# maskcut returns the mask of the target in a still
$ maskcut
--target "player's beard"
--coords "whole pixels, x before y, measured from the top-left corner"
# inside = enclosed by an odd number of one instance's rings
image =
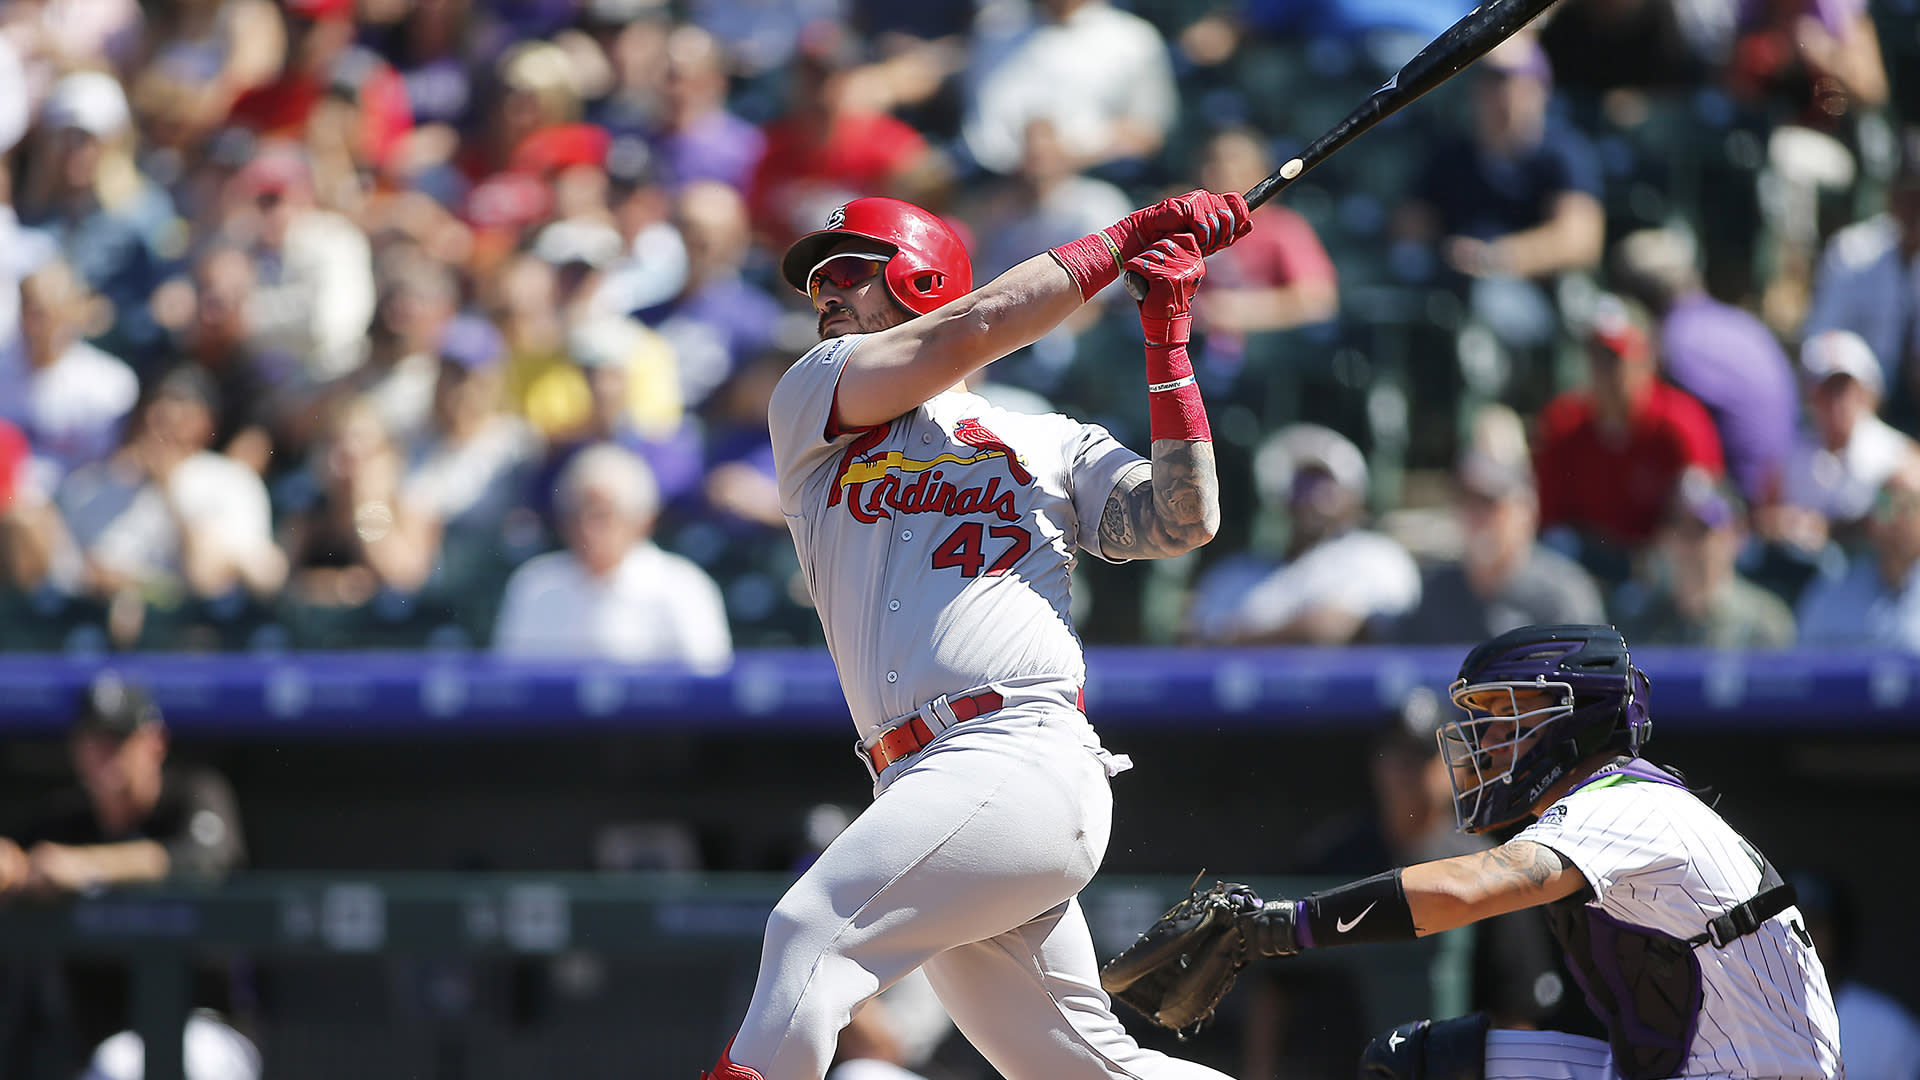
[[[892,310],[863,315],[850,307],[836,305],[820,313],[817,319],[817,335],[822,341],[848,333],[874,333],[887,329],[903,320]],[[855,329],[850,331],[845,330],[829,333],[825,327],[830,317],[844,313],[854,320]]]

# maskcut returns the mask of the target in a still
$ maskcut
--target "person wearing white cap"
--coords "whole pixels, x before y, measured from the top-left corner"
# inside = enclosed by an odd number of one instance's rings
[[[1276,561],[1251,553],[1229,559],[1208,571],[1196,584],[1183,633],[1188,641],[1212,644],[1283,643],[1328,645],[1349,643],[1417,606],[1421,592],[1420,572],[1411,555],[1394,539],[1359,527],[1366,510],[1368,471],[1363,453],[1343,435],[1319,424],[1298,423],[1280,429],[1260,448],[1255,461],[1256,486],[1266,507],[1285,506],[1289,533],[1283,559]]]
[[[182,235],[173,203],[165,190],[140,173],[133,158],[134,128],[126,95],[112,74],[80,70],[56,80],[42,106],[36,124],[38,145],[16,190],[20,222],[47,235],[94,292],[113,305],[113,343],[134,351],[156,344],[161,332],[147,309],[147,299],[170,272],[180,253]]]
[[[1810,422],[1789,455],[1780,506],[1763,517],[1763,530],[1770,535],[1811,551],[1824,545],[1830,533],[1844,541],[1854,538],[1855,527],[1871,511],[1876,493],[1905,457],[1916,451],[1915,442],[1876,415],[1885,390],[1882,366],[1862,336],[1846,330],[1828,330],[1815,334],[1802,346],[1801,362],[1806,410]]]
[[[1797,612],[1801,645],[1863,649],[1893,649],[1920,654],[1920,450],[1904,454],[1879,489],[1865,531],[1869,545],[1853,556],[1845,567],[1816,577],[1801,594]]]

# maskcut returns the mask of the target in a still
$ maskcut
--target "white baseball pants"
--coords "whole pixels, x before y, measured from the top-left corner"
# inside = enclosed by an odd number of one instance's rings
[[[1485,1080],[1618,1080],[1612,1066],[1610,1047],[1600,1040],[1556,1031],[1517,1030],[1494,1028],[1486,1035]]]
[[[1058,704],[1030,701],[951,729],[920,754],[882,773],[876,801],[838,837],[782,898],[769,920],[756,990],[729,1057],[773,1080],[822,1080],[841,1030],[857,1005],[921,966],[956,1025],[1006,1080],[1227,1080],[1221,1073],[1141,1048],[1123,1028],[1098,982],[1098,962],[1076,895],[1091,879],[1104,856],[1111,825],[1110,763],[1081,714]]]

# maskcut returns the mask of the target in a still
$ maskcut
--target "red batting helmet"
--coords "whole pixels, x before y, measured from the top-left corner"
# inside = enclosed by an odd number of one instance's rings
[[[885,281],[890,294],[906,308],[923,315],[972,290],[971,262],[962,240],[941,218],[913,204],[892,198],[875,196],[856,199],[833,210],[824,229],[803,235],[790,246],[782,261],[783,276],[797,291],[808,292],[807,275],[837,242],[854,238],[875,241],[892,250],[885,272]]]

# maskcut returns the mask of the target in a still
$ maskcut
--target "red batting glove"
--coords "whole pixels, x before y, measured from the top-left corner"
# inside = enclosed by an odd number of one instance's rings
[[[1250,211],[1239,193],[1216,194],[1200,189],[1162,201],[1132,214],[1102,231],[1119,249],[1123,263],[1145,252],[1154,242],[1180,234],[1188,234],[1197,242],[1200,254],[1210,256],[1225,248],[1251,229]]]
[[[1163,238],[1126,263],[1126,269],[1141,275],[1148,283],[1146,297],[1139,302],[1141,324],[1146,338],[1145,358],[1149,398],[1150,435],[1153,440],[1205,441],[1211,439],[1208,421],[1187,350],[1192,325],[1191,300],[1207,273],[1200,241],[1185,233]]]
[[[1200,242],[1189,234],[1178,234],[1157,241],[1141,254],[1127,261],[1125,268],[1141,275],[1148,283],[1147,296],[1139,302],[1140,321],[1149,347],[1189,344],[1192,320],[1191,300],[1207,273]]]
[[[1251,230],[1250,212],[1243,197],[1236,193],[1218,194],[1197,190],[1159,202],[1132,214],[1109,227],[1051,251],[1079,287],[1083,299],[1089,299],[1116,279],[1122,266],[1161,239],[1183,234],[1193,239],[1203,256],[1220,251]]]

